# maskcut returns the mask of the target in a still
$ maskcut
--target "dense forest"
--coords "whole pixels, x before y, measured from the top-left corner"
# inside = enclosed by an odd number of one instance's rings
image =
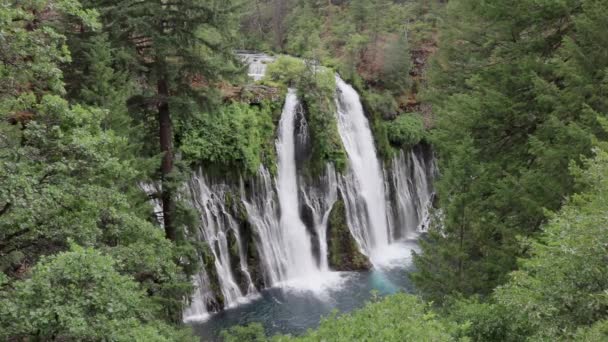
[[[310,141],[294,162],[307,187],[318,188],[353,165],[337,114],[343,104],[333,98],[343,79],[359,95],[380,165],[394,165],[411,150],[432,155],[437,164],[430,223],[418,240],[420,248],[413,252],[412,292],[373,297],[361,310],[324,317],[318,327],[301,334],[268,334],[262,325],[235,326],[220,333],[222,341],[608,341],[608,0],[252,0],[0,0],[0,339],[10,341],[193,341],[201,338],[183,321],[203,273],[211,294],[202,307],[213,313],[232,304],[225,283],[233,283],[233,293],[254,293],[277,283],[264,272],[263,234],[251,219],[250,196],[269,197],[264,179],[281,179],[282,157],[276,139],[286,121],[280,116],[292,94],[301,101],[301,118],[296,115],[296,129],[305,122]],[[325,216],[327,268],[337,271],[358,271],[372,269],[373,257],[353,232],[348,194],[339,178],[339,190]],[[206,191],[197,172],[223,184],[219,216],[236,227],[223,238],[227,246],[209,244],[205,206],[189,199]],[[254,50],[272,57],[261,80],[251,80],[241,55]],[[294,209],[305,224],[317,220],[315,213]],[[323,247],[309,246],[312,262],[319,262]],[[241,269],[223,276],[221,263],[239,265]],[[386,198],[399,195],[388,190],[398,179],[389,177]],[[400,172],[395,165],[384,174]]]

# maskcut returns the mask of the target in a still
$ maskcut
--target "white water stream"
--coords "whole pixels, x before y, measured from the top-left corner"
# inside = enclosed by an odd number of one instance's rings
[[[340,78],[336,77],[338,92],[336,97],[338,129],[349,160],[349,169],[346,175],[341,178],[341,189],[345,198],[349,228],[362,248],[364,253],[370,257],[372,263],[384,252],[390,241],[388,228],[384,179],[382,169],[376,154],[372,133],[357,92]]]
[[[296,133],[298,100],[294,90],[288,91],[277,132],[276,148],[278,160],[276,178],[263,165],[256,176],[233,185],[207,179],[201,170],[193,175],[188,185],[192,204],[200,213],[201,225],[194,237],[207,243],[214,260],[212,270],[203,270],[192,279],[196,289],[189,308],[184,311],[184,321],[202,320],[209,316],[209,309],[218,310],[218,293],[213,293],[211,284],[214,278],[220,289],[224,308],[230,308],[256,296],[262,277],[264,287],[283,287],[291,290],[306,291],[322,295],[329,288],[335,288],[343,280],[339,272],[331,272],[328,266],[327,233],[328,219],[333,205],[340,195],[344,199],[348,226],[360,249],[377,268],[409,255],[410,249],[402,247],[401,240],[413,237],[428,224],[428,212],[432,195],[431,180],[435,172],[432,156],[423,149],[400,152],[385,169],[377,157],[372,133],[357,92],[337,76],[336,115],[339,134],[348,157],[348,170],[343,174],[338,173],[328,164],[325,175],[308,185],[297,168],[297,144],[303,145],[309,139],[306,123],[302,121]],[[243,56],[250,64],[250,75],[257,79],[262,78],[267,60],[263,55]],[[251,226],[251,236],[241,236],[243,222]],[[309,212],[305,223],[302,217],[302,207]],[[234,201],[240,202],[243,213],[239,214]],[[255,249],[256,258],[252,259],[250,247]]]

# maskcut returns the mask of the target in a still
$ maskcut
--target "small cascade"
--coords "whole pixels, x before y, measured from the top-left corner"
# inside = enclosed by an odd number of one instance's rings
[[[248,67],[248,76],[257,81],[261,80],[264,76],[267,68],[267,64],[271,63],[276,59],[272,57],[265,54],[259,53],[248,53],[244,52],[242,53],[237,53],[237,57],[238,55]]]
[[[349,170],[340,180],[340,189],[344,197],[348,216],[348,224],[354,236],[362,248],[363,252],[373,260],[376,253],[381,253],[383,248],[389,244],[389,239],[386,204],[384,179],[382,169],[376,154],[372,133],[357,92],[340,78],[336,77],[338,91],[336,99],[338,124],[338,130],[349,159]]]
[[[287,262],[288,258],[286,249],[282,247],[286,245],[279,221],[279,211],[273,179],[269,171],[261,165],[257,179],[252,180],[252,190],[250,195],[245,191],[243,183],[241,181],[241,200],[245,207],[247,213],[248,219],[255,228],[257,249],[260,253],[260,257],[263,269],[264,279],[266,286],[272,286],[287,278]]]
[[[434,176],[436,172],[433,158],[427,158],[431,153],[420,146],[410,151],[401,151],[393,158],[390,169],[385,171],[387,182],[392,190],[389,203],[391,203],[390,217],[392,238],[397,240],[415,237],[420,231],[424,231],[428,227],[429,211],[432,204],[433,190],[430,181]]]
[[[210,286],[210,280],[204,267],[202,267],[198,274],[193,277],[193,284],[195,289],[190,306],[185,309],[183,313],[184,320],[185,322],[196,321],[201,321],[207,319],[210,315],[208,308],[217,304],[217,300]]]
[[[321,178],[318,186],[311,186],[307,188],[301,187],[300,192],[302,196],[304,203],[311,213],[314,230],[316,234],[319,254],[319,269],[324,272],[329,271],[328,260],[327,233],[329,215],[333,206],[337,199],[338,184],[335,170],[332,164],[327,164],[325,175]]]
[[[278,138],[276,142],[278,161],[277,191],[281,210],[280,223],[281,233],[285,234],[284,240],[287,251],[287,271],[288,279],[301,278],[316,273],[320,270],[316,265],[312,252],[311,239],[304,224],[300,218],[295,151],[295,120],[297,108],[299,104],[294,90],[290,89],[286,98],[278,129]]]
[[[231,307],[240,302],[245,295],[252,295],[256,293],[255,287],[252,282],[248,269],[245,256],[243,252],[238,222],[233,216],[231,210],[226,207],[226,198],[230,188],[227,184],[216,184],[210,185],[201,170],[193,174],[188,184],[191,196],[191,205],[198,210],[201,222],[198,233],[198,239],[208,244],[208,251],[213,255],[215,272],[224,302],[224,307]],[[208,274],[202,271],[193,281],[199,287],[194,298],[192,307],[188,309],[196,315],[200,315],[202,303],[207,303],[206,293],[210,280]],[[230,257],[238,257],[240,261],[238,266],[244,279],[245,286],[247,292],[243,293],[233,273],[234,266]],[[238,256],[231,256],[230,251],[236,248],[239,252]]]

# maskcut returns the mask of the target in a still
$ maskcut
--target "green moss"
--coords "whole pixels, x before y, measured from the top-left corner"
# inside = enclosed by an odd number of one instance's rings
[[[216,309],[221,309],[224,305],[224,297],[220,285],[218,276],[217,271],[215,267],[215,259],[211,250],[212,247],[205,243],[203,243],[201,253],[203,261],[204,266],[210,281],[210,287],[216,298],[218,306]]]
[[[387,129],[386,122],[379,118],[374,115],[370,120],[372,132],[374,136],[375,145],[379,156],[381,159],[387,162],[391,160],[395,153],[395,149],[391,146],[390,141],[388,137],[388,133]]]
[[[310,135],[312,143],[312,154],[308,166],[308,170],[311,175],[316,176],[323,173],[326,163],[333,163],[338,171],[345,170],[347,163],[347,157],[337,127],[335,96],[336,85],[334,72],[330,69],[317,69],[310,68],[300,79],[298,83],[298,94],[303,103],[306,110],[306,116]]]
[[[246,247],[245,253],[247,257],[247,263],[250,275],[254,286],[260,289],[265,287],[260,257],[256,245],[252,224],[245,219],[241,223],[241,229],[243,242]]]
[[[297,87],[298,96],[304,107],[312,145],[310,158],[306,164],[306,172],[311,176],[317,176],[323,173],[327,163],[333,163],[338,171],[343,171],[347,164],[347,157],[338,132],[336,116],[335,95],[336,86],[334,70],[307,64],[303,60],[292,57],[282,56],[268,66],[265,82],[279,83],[284,87]]]
[[[246,291],[248,285],[243,273],[240,267],[240,250],[239,241],[237,240],[235,232],[229,230],[226,237],[228,242],[229,256],[232,274],[233,274],[236,282],[242,291]]]
[[[328,242],[329,264],[332,269],[339,271],[345,271],[364,270],[369,269],[371,265],[367,257],[360,252],[357,244],[350,232],[346,220],[346,211],[344,202],[341,198],[334,205],[330,213],[328,228]]]

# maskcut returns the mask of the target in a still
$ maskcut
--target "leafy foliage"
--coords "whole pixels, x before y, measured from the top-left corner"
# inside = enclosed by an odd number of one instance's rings
[[[160,341],[178,336],[167,326],[158,325],[154,318],[157,309],[147,299],[144,293],[131,278],[119,274],[116,270],[114,260],[94,250],[73,246],[71,251],[44,258],[32,270],[31,278],[15,283],[15,288],[11,295],[0,297],[1,303],[0,316],[6,325],[0,334],[5,337],[28,336],[44,337],[56,339],[85,340],[101,339],[116,340],[124,340],[128,336],[140,338],[142,334],[159,336],[153,340]],[[128,335],[123,333],[132,330]],[[162,340],[161,336],[168,337]]]
[[[409,148],[419,143],[425,137],[425,131],[424,124],[420,116],[415,115],[399,115],[394,121],[386,123],[388,139],[393,146],[400,148]]]
[[[437,226],[416,261],[418,272],[413,279],[426,297],[440,303],[452,293],[489,295],[493,288],[507,281],[506,274],[517,267],[516,258],[525,254],[517,236],[534,236],[547,218],[547,210],[556,211],[563,205],[564,199],[575,190],[573,178],[567,171],[571,163],[580,164],[583,156],[590,156],[594,145],[607,137],[597,119],[608,114],[607,102],[601,97],[607,64],[596,57],[607,52],[605,46],[591,45],[588,40],[606,20],[595,15],[607,10],[605,2],[584,0],[552,1],[521,1],[515,7],[500,1],[483,2],[463,0],[449,3],[440,51],[431,71],[431,88],[428,92],[439,118],[432,139],[438,149],[442,177],[437,186],[444,217],[442,224]]]
[[[189,130],[183,140],[181,149],[184,153],[184,157],[194,163],[201,163],[208,166],[215,165],[228,171],[241,170],[255,175],[262,163],[270,168],[274,167],[274,127],[272,115],[274,107],[270,104],[264,104],[260,107],[239,103],[234,103],[222,107],[217,113],[202,113],[193,128]]]
[[[497,301],[515,315],[517,323],[529,326],[534,333],[533,338],[540,339],[560,337],[572,338],[580,327],[585,327],[607,318],[608,300],[605,292],[608,287],[608,277],[606,229],[606,207],[605,198],[608,191],[608,153],[601,151],[585,171],[577,170],[578,180],[588,190],[572,197],[567,205],[544,226],[541,238],[531,245],[531,257],[521,261],[520,270],[512,273],[509,282],[496,290],[495,296]]]
[[[269,64],[266,71],[265,80],[289,86],[295,86],[296,83],[304,73],[306,69],[305,63],[300,59],[289,56],[279,56],[273,63]]]
[[[142,340],[146,336],[156,336],[153,340],[184,340],[188,334],[174,333],[173,323],[179,315],[192,286],[185,272],[191,251],[184,247],[178,248],[164,238],[162,232],[149,218],[152,211],[137,183],[147,180],[151,165],[158,162],[157,158],[144,159],[135,155],[138,135],[130,136],[136,126],[124,127],[134,122],[127,116],[126,99],[135,85],[127,72],[116,68],[117,53],[106,51],[108,37],[94,33],[101,28],[96,9],[85,8],[75,0],[50,0],[46,1],[5,1],[0,9],[0,53],[2,81],[0,87],[0,285],[2,339],[71,339]],[[70,241],[88,247],[63,254]],[[71,46],[79,59],[71,70]],[[114,318],[106,311],[107,307],[119,310]],[[65,73],[69,81],[68,87],[62,82]],[[73,37],[79,31],[82,37]]]

